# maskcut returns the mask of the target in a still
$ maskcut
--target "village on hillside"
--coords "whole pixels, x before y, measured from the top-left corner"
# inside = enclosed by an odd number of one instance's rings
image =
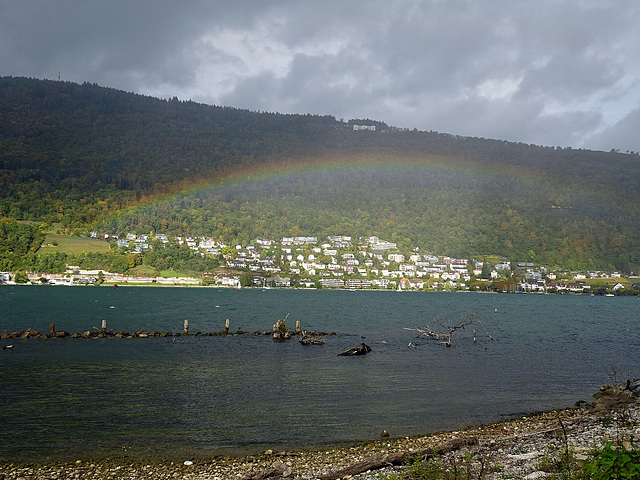
[[[211,255],[220,258],[222,272],[206,273],[201,276],[166,276],[130,275],[97,270],[85,270],[69,264],[64,274],[51,274],[44,272],[27,272],[29,284],[72,285],[161,285],[206,286],[236,288],[256,287],[267,288],[283,288],[384,289],[411,291],[487,291],[537,293],[637,294],[640,284],[630,281],[636,277],[623,279],[619,272],[588,271],[584,272],[552,271],[547,267],[528,262],[515,262],[505,259],[492,263],[482,259],[455,258],[420,253],[419,249],[409,253],[400,253],[396,244],[374,236],[354,239],[350,236],[330,236],[322,241],[312,236],[283,237],[278,241],[258,237],[252,244],[230,246],[210,238],[184,237],[169,238],[167,234],[141,235],[129,233],[120,238],[116,235],[94,233],[90,237],[106,239],[114,248],[123,248],[137,255],[153,247],[153,243],[175,241],[204,256]],[[9,272],[0,272],[0,283],[12,284],[16,281]],[[607,287],[593,287],[594,278]]]

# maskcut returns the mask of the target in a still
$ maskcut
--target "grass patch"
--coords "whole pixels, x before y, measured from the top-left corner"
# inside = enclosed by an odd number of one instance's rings
[[[188,274],[181,272],[174,271],[170,270],[164,270],[159,272],[159,276],[163,278],[176,277],[185,277],[189,276]]]
[[[631,283],[628,278],[599,278],[595,279],[588,279],[584,281],[589,284],[592,288],[596,287],[597,288],[602,287],[606,288],[610,288],[619,283],[624,284],[622,285],[627,285]]]
[[[502,263],[503,259],[504,258],[496,255],[488,255],[483,257],[483,259],[486,259],[486,261],[492,264],[495,264]]]
[[[44,254],[53,253],[61,253],[72,254],[94,252],[106,252],[110,250],[110,246],[106,241],[87,237],[79,237],[56,234],[48,234],[45,238],[43,245],[39,251]]]
[[[147,265],[141,265],[131,269],[129,269],[127,273],[135,275],[146,276],[158,276],[158,270],[155,268],[151,266]]]
[[[64,231],[64,226],[60,223],[49,223],[43,222],[45,223],[40,223],[41,229],[44,227],[43,232],[46,234],[61,234],[58,232]]]

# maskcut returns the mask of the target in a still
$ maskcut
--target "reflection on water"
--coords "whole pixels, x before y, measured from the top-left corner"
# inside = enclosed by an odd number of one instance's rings
[[[494,420],[505,415],[572,405],[577,399],[589,400],[612,366],[627,376],[639,376],[638,298],[374,292],[246,290],[240,291],[192,288],[125,288],[1,287],[0,300],[5,307],[0,322],[0,331],[33,328],[46,332],[52,320],[59,330],[86,332],[107,319],[109,329],[181,332],[184,318],[190,320],[190,331],[220,331],[229,317],[232,330],[265,331],[288,313],[290,327],[299,319],[305,328],[338,332],[322,346],[302,346],[295,340],[279,344],[264,336],[178,337],[140,339],[49,339],[10,340],[15,349],[2,351],[0,375],[0,460],[124,455],[167,458],[262,451],[267,448],[290,449],[376,439],[383,428],[400,437]],[[454,322],[471,311],[478,313],[495,341],[479,334],[475,345],[470,331],[463,331],[447,349],[403,329],[433,323],[437,317]],[[363,357],[340,357],[336,354],[365,341],[374,351]],[[419,344],[417,349],[406,348],[409,342]]]

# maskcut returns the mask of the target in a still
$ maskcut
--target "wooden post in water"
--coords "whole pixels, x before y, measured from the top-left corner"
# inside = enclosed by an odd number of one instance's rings
[[[55,334],[55,322],[50,322],[50,334]]]
[[[102,333],[106,333],[107,325],[107,320],[105,319],[103,319],[101,323],[101,329]]]
[[[297,320],[296,323],[295,331],[298,335],[300,333],[301,329],[301,324],[300,320]]]
[[[230,319],[226,319],[225,323],[225,327],[224,330],[225,334],[229,332],[230,326]]]
[[[187,319],[185,319],[184,322],[183,333],[184,335],[188,335],[189,324],[189,320]]]

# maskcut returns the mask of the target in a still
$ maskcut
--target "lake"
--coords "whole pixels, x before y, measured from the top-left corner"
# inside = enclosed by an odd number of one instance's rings
[[[270,330],[277,319],[286,317],[290,329],[298,319],[306,329],[337,332],[320,346],[303,346],[295,339],[280,344],[265,336],[192,336],[121,339],[0,339],[0,345],[14,348],[0,351],[0,461],[68,460],[122,456],[173,460],[220,455],[242,455],[267,450],[293,450],[376,440],[384,428],[393,436],[409,436],[474,425],[531,412],[572,406],[577,400],[593,401],[591,396],[616,370],[619,380],[640,377],[639,298],[623,297],[370,291],[291,290],[137,287],[61,287],[1,286],[0,291],[0,332],[32,328],[47,333],[52,320],[59,331],[82,332],[99,328],[105,319],[110,330],[182,332],[184,319],[190,320],[190,332],[219,332],[229,318],[232,332],[239,328],[249,332]],[[477,325],[457,331],[449,348],[404,329],[456,322],[473,311],[494,340]],[[356,358],[337,355],[363,341],[373,349],[370,354]],[[472,329],[479,330],[474,344]]]

